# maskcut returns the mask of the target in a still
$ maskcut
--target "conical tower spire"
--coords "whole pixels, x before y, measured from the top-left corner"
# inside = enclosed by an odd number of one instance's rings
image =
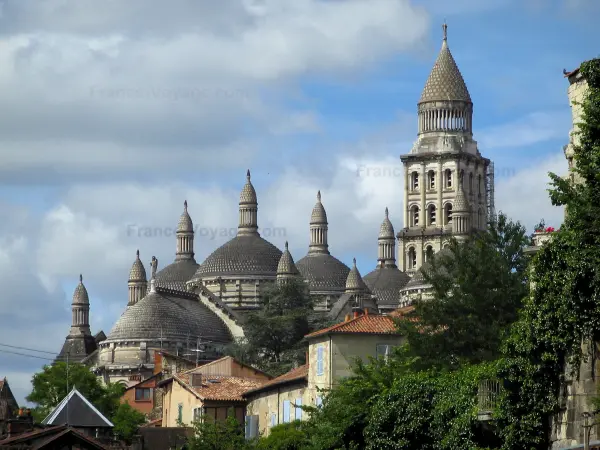
[[[418,105],[419,123],[419,135],[430,133],[460,132],[468,135],[472,135],[472,117],[473,105],[466,84],[450,51],[447,40],[447,25],[443,23],[443,37],[442,46],[432,70],[427,80]]]
[[[76,287],[73,295],[72,306],[72,323],[69,335],[72,336],[82,336],[91,335],[89,323],[89,309],[90,309],[88,292],[83,283],[83,278],[80,273],[79,279],[79,283]]]
[[[176,250],[176,255],[175,260],[194,259],[194,232],[193,223],[188,211],[187,199],[184,202],[184,211],[180,217],[176,234],[177,241]]]
[[[310,223],[310,235],[309,254],[329,254],[328,245],[328,224],[326,211],[321,201],[320,189],[317,194],[317,201],[312,211]]]
[[[471,209],[465,193],[463,183],[461,178],[457,194],[454,201],[454,205],[452,213],[452,232],[455,237],[460,240],[464,240],[471,231]]]
[[[128,283],[128,290],[129,294],[128,301],[128,306],[135,304],[145,296],[147,292],[147,278],[145,268],[140,258],[140,253],[138,249],[136,252],[136,258],[130,271]]]
[[[246,183],[241,191],[239,205],[239,218],[238,235],[252,235],[259,236],[257,221],[257,210],[258,208],[256,192],[251,182],[250,170],[248,168],[246,177],[247,179]]]
[[[290,280],[298,278],[299,272],[295,264],[292,256],[289,250],[288,246],[288,242],[286,240],[285,244],[285,248],[279,261],[277,269],[277,283],[281,285]]]
[[[357,268],[356,263],[356,258],[353,258],[353,266],[347,277],[345,293],[348,294],[364,294],[370,292],[367,286],[364,282]]]
[[[380,227],[380,231],[378,239],[378,267],[389,267],[396,268],[395,251],[395,236],[394,229],[390,220],[389,219],[389,212],[387,206],[385,209],[385,217]]]

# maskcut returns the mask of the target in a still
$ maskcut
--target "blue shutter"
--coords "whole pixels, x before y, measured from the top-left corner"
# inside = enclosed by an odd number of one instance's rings
[[[286,423],[290,422],[290,402],[289,400],[285,400],[283,404],[283,413],[284,417],[283,418],[283,422]]]
[[[295,404],[296,405],[295,410],[295,420],[301,420],[302,418],[302,410],[301,408],[302,404],[302,400],[301,398],[297,398]]]
[[[324,350],[323,346],[319,346],[317,349],[317,375],[323,375],[324,370],[323,357],[323,350]]]
[[[252,426],[251,416],[248,416],[248,414],[245,418],[245,437],[246,439],[250,439],[251,433],[251,424]]]

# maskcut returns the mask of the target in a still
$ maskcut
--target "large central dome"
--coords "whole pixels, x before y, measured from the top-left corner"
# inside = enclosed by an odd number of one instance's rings
[[[193,278],[200,278],[213,276],[232,275],[276,275],[279,260],[283,252],[269,242],[257,235],[239,235],[220,247],[207,257],[205,261],[199,266]]]
[[[320,292],[337,292],[342,293],[345,291],[346,283],[350,268],[333,256],[329,254],[309,254],[297,262],[296,266],[303,277],[308,283],[309,288],[311,292],[317,294]]]

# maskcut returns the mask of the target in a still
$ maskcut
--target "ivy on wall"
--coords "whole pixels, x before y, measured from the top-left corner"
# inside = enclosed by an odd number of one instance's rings
[[[513,326],[505,344],[499,375],[504,381],[504,392],[497,414],[499,428],[504,442],[503,449],[548,449],[550,434],[550,419],[558,410],[558,395],[566,362],[578,369],[583,357],[582,343],[600,338],[600,58],[581,64],[580,71],[589,84],[589,93],[582,106],[583,112],[582,122],[578,127],[580,146],[574,149],[576,166],[573,170],[581,177],[584,183],[574,184],[552,173],[552,187],[549,191],[553,204],[567,206],[568,214],[563,225],[535,256],[533,261],[535,285],[525,302],[520,318]]]

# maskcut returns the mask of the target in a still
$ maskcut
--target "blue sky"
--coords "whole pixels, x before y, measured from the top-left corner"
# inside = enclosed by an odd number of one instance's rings
[[[571,70],[600,51],[591,38],[600,7],[596,0],[494,1],[392,0],[300,0],[293,2],[274,0],[203,2],[180,0],[170,3],[135,0],[100,10],[92,0],[74,1],[68,12],[60,11],[58,0],[32,1],[0,0],[0,101],[3,105],[0,120],[0,197],[3,219],[0,229],[0,280],[5,288],[0,319],[0,343],[58,352],[70,325],[69,302],[81,272],[92,301],[92,329],[108,331],[127,303],[126,278],[138,247],[146,264],[154,254],[162,267],[172,260],[176,242],[166,237],[138,238],[127,235],[127,225],[175,227],[185,198],[196,225],[211,228],[236,227],[238,197],[248,167],[259,196],[259,226],[285,228],[286,235],[271,240],[282,248],[286,239],[296,260],[306,253],[308,242],[308,220],[319,188],[329,217],[331,252],[350,266],[354,256],[363,275],[373,269],[376,261],[376,238],[386,205],[396,230],[402,228],[402,177],[357,175],[358,167],[391,168],[400,165],[399,156],[409,151],[416,136],[416,104],[441,45],[441,24],[447,20],[449,45],[474,101],[474,135],[484,156],[496,162],[496,206],[530,228],[543,216],[548,224],[559,226],[563,211],[550,205],[546,192],[547,172],[567,170],[561,147],[568,142],[571,119],[562,68]],[[6,375],[21,402],[30,388],[29,379],[44,361],[0,352],[0,376]],[[196,239],[196,250],[199,263],[225,240]]]

